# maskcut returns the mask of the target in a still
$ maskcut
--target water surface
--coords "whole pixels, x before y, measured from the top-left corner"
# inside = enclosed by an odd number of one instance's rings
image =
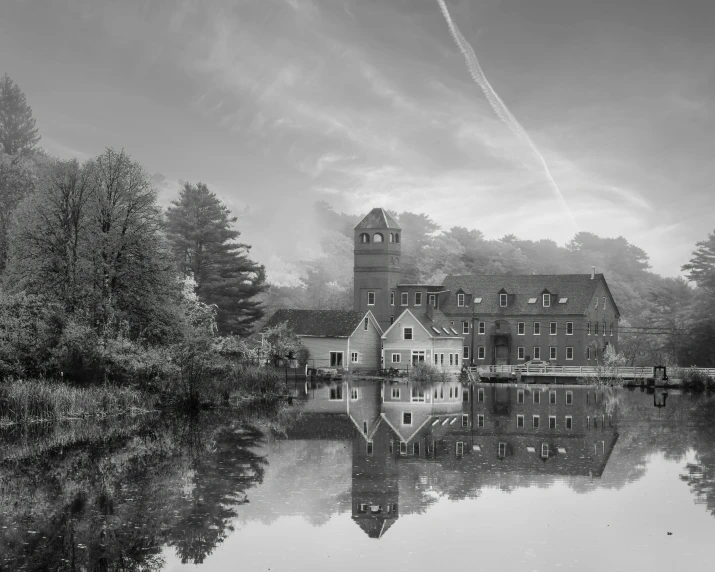
[[[0,570],[366,570],[433,570],[450,568],[514,570],[689,570],[709,566],[715,533],[715,400],[709,396],[575,387],[471,385],[465,392],[457,384],[425,387],[356,382],[297,391],[303,399],[288,411],[212,411],[195,418],[151,416],[103,423],[67,424],[4,431],[0,436]]]

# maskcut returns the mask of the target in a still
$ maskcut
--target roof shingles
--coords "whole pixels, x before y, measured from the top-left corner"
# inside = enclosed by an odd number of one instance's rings
[[[325,337],[349,337],[365,317],[365,313],[361,312],[342,310],[313,310],[279,309],[273,315],[267,323],[265,329],[284,323],[297,335],[302,336]]]
[[[368,215],[363,218],[361,222],[356,225],[355,229],[383,229],[388,228],[390,229],[401,230],[399,226],[389,214],[383,208],[373,208]]]

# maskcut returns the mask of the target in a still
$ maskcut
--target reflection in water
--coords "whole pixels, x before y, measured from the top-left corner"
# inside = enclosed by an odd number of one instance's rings
[[[355,532],[377,540],[401,526],[401,517],[423,514],[442,497],[454,500],[476,498],[488,490],[512,491],[560,482],[579,494],[601,489],[618,490],[644,476],[649,458],[656,453],[671,461],[689,460],[681,476],[695,499],[715,515],[715,400],[705,396],[638,392],[578,386],[492,385],[447,383],[428,386],[357,381],[298,390],[301,403],[289,411],[216,411],[191,419],[153,416],[101,423],[78,423],[10,430],[0,434],[0,570],[158,570],[165,567],[168,555],[184,563],[203,564],[221,543],[251,522],[274,523],[281,517],[299,515],[312,527],[325,524],[333,514],[350,513]]]

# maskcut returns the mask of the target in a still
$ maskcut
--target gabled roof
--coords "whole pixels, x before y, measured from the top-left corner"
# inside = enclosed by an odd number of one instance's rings
[[[285,323],[297,336],[326,337],[349,338],[363,320],[370,313],[342,310],[312,310],[278,309],[266,324],[265,329]]]
[[[432,318],[429,317],[426,312],[413,313],[410,309],[405,309],[382,335],[383,339],[396,326],[405,315],[410,315],[427,333],[432,338],[464,338],[456,329],[456,334],[449,331],[452,327],[450,321],[441,311],[434,309]],[[447,328],[446,333],[443,328]]]
[[[593,280],[590,274],[565,274],[561,275],[449,275],[444,280],[445,289],[455,292],[460,289],[471,292],[476,297],[482,298],[482,302],[475,305],[475,315],[492,314],[514,315],[525,314],[531,315],[540,314],[552,315],[557,314],[582,314],[588,309],[598,285],[603,281],[615,310],[619,313],[603,274],[596,274]],[[554,299],[550,307],[544,308],[540,300],[535,304],[529,304],[529,299],[537,297],[546,291],[561,298],[568,298],[564,304]],[[456,297],[452,296],[440,307],[446,313],[466,311],[456,306]],[[500,307],[498,295],[503,289],[513,298],[507,307]]]
[[[401,230],[399,226],[389,214],[383,208],[375,208],[355,226],[355,230],[362,229],[390,229]]]
[[[374,517],[367,516],[363,517],[352,516],[353,520],[366,532],[369,537],[377,539],[382,537],[389,528],[396,521],[396,517],[388,517],[384,516]]]

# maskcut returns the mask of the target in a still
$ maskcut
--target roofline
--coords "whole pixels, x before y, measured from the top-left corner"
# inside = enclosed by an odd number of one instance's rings
[[[305,334],[295,334],[297,338],[298,337],[303,338],[301,337],[312,338],[338,338],[347,339],[351,336],[346,336],[342,335],[338,336],[317,335]]]
[[[403,286],[408,287],[443,287],[443,285],[441,284],[429,284],[413,283],[415,284],[409,283],[400,283],[396,286],[399,287]]]
[[[356,224],[353,230],[378,230],[379,228],[383,228],[397,230],[402,230],[401,227],[397,226],[394,227],[389,225],[387,218],[388,216],[384,208],[380,207],[375,207]],[[385,227],[380,227],[377,229],[369,229],[371,228],[363,229],[358,229],[359,226],[363,221],[372,211],[378,209],[379,209],[381,215],[382,215]]]
[[[398,321],[405,313],[409,313],[419,325],[423,328],[430,338],[434,339],[434,337],[425,327],[415,315],[407,308],[395,319],[394,324],[391,324],[389,328],[382,334],[381,338],[385,338],[394,326],[397,325]]]
[[[381,338],[382,335],[382,330],[373,314],[372,314],[371,310],[367,310],[365,314],[361,317],[356,327],[352,332],[348,338],[351,338],[356,332],[359,328],[363,321],[365,317],[368,317],[376,327]]]

